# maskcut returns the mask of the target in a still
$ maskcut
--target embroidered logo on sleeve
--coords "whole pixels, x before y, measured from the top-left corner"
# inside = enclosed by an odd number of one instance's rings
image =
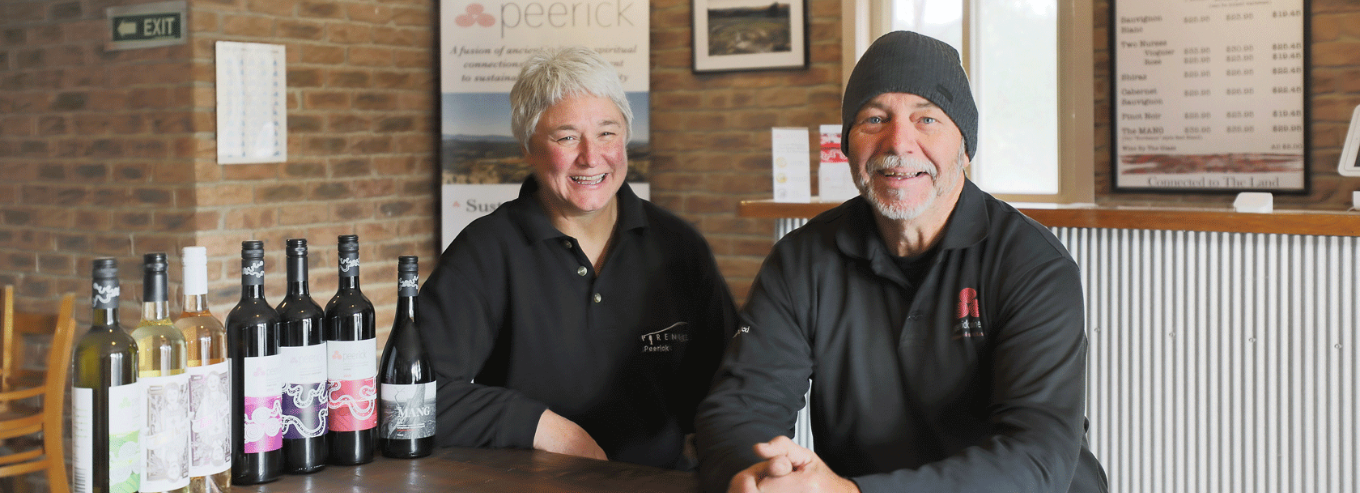
[[[671,352],[678,346],[682,345],[689,340],[688,327],[688,322],[677,322],[663,329],[645,334],[641,335],[642,348],[642,352],[646,353],[653,352]]]
[[[958,339],[985,336],[980,317],[979,302],[975,288],[963,288],[960,292],[956,312],[957,320],[953,328],[953,339]]]

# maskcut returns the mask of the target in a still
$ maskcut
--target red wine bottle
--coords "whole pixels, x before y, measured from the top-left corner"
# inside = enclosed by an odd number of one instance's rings
[[[138,380],[138,347],[135,341],[119,324],[118,312],[120,291],[116,260],[109,257],[93,260],[92,279],[92,325],[75,348],[71,412],[72,442],[73,490],[77,492],[135,491],[141,482],[142,464],[141,425],[144,421],[146,398],[144,387]]]
[[[357,235],[342,235],[338,239],[339,288],[326,306],[324,324],[328,357],[327,364],[329,399],[328,427],[329,459],[332,464],[351,465],[367,463],[373,459],[377,426],[376,391],[377,361],[375,331],[375,312],[373,306],[360,290],[358,240]]]
[[[418,258],[414,256],[401,256],[398,260],[398,299],[397,312],[380,362],[380,418],[379,441],[382,455],[393,458],[416,458],[430,455],[433,448],[436,425],[436,390],[433,369],[416,327],[418,285]]]
[[[255,240],[242,241],[241,299],[225,318],[233,378],[232,389],[232,482],[238,484],[256,484],[277,480],[283,468],[280,375],[283,371],[279,349],[278,314],[264,298],[264,257],[263,242]]]
[[[324,312],[309,294],[306,239],[288,239],[286,243],[287,294],[276,307],[280,320],[280,353],[287,371],[283,372],[282,395],[283,445],[285,472],[295,474],[316,472],[324,468],[328,452],[326,441],[328,407],[326,346],[323,336],[323,322]]]

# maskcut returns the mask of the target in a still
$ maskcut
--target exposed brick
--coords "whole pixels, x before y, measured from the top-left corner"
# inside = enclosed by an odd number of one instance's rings
[[[340,44],[352,44],[369,43],[372,39],[372,31],[371,27],[361,24],[339,23],[329,23],[326,29],[327,34],[326,37],[329,42]]]
[[[394,148],[391,137],[379,136],[377,137],[370,137],[356,138],[349,147],[352,152],[365,153],[384,153],[391,152]]]
[[[292,68],[287,71],[286,78],[288,87],[293,88],[305,88],[320,87],[322,83],[321,80],[321,71],[314,68]]]
[[[275,227],[278,223],[278,206],[264,206],[235,209],[223,214],[223,228],[229,230],[243,229],[256,230]]]
[[[283,226],[317,224],[326,222],[329,218],[329,206],[324,203],[310,203],[308,204],[296,204],[287,206],[278,217],[278,224]]]
[[[350,105],[350,98],[348,93],[337,91],[310,91],[305,96],[307,110],[329,110],[348,109]]]
[[[328,86],[333,87],[362,88],[371,86],[371,77],[369,73],[365,71],[335,71],[330,74]]]
[[[272,18],[254,15],[224,15],[221,20],[222,24],[222,32],[226,35],[256,37],[268,37],[274,34],[274,22]]]
[[[348,47],[348,60],[352,65],[368,67],[384,67],[393,65],[393,54],[392,50],[387,48],[377,48],[361,46]]]
[[[319,178],[325,176],[325,166],[316,162],[290,162],[282,168],[282,178]]]
[[[339,182],[322,183],[313,189],[311,198],[317,200],[334,200],[352,196],[349,186],[345,183]]]
[[[252,12],[272,15],[282,17],[291,17],[296,11],[298,0],[247,0],[245,8]]]
[[[52,111],[60,112],[81,110],[85,108],[88,101],[89,94],[84,92],[67,92],[57,94],[49,108]]]
[[[297,10],[297,15],[301,17],[316,17],[323,18],[338,19],[342,17],[343,12],[340,6],[333,2],[305,1],[299,3]]]
[[[373,24],[385,24],[391,21],[392,17],[391,9],[385,5],[381,4],[351,4],[347,6],[346,12],[349,19],[353,21],[362,22]]]
[[[333,132],[352,132],[367,131],[373,127],[373,121],[372,117],[356,114],[339,114],[328,117],[328,129]]]
[[[305,198],[302,188],[296,185],[273,185],[269,186],[259,187],[256,191],[257,202],[286,202],[297,201]]]
[[[346,53],[346,47],[304,44],[298,48],[300,63],[315,64],[336,65],[341,64],[345,61]]]
[[[336,177],[358,177],[367,176],[372,173],[370,162],[364,159],[344,159],[332,165],[332,174]]]

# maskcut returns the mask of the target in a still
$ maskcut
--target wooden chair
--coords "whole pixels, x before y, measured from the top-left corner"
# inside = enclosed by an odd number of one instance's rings
[[[42,433],[41,442],[30,449],[0,456],[0,478],[4,478],[45,471],[50,491],[54,493],[69,493],[63,447],[65,394],[76,323],[74,317],[74,294],[67,294],[61,298],[58,312],[54,314],[16,312],[13,308],[13,286],[4,286],[4,361],[3,388],[0,392],[0,405],[8,405],[8,409],[0,410],[0,440],[16,443],[13,438]],[[22,369],[22,338],[24,333],[52,334],[51,344],[47,356],[45,376],[37,386],[15,390],[10,387]],[[17,403],[40,396],[42,400],[39,411],[25,413]]]

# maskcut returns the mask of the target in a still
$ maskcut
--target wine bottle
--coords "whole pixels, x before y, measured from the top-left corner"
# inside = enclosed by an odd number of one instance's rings
[[[131,334],[139,347],[138,380],[146,390],[146,420],[141,433],[145,472],[142,477],[140,493],[165,492],[188,493],[190,456],[189,379],[187,372],[187,349],[183,334],[171,323],[168,303],[168,266],[166,253],[149,253],[144,255],[142,318]]]
[[[232,482],[242,484],[264,483],[278,479],[283,467],[281,421],[281,381],[282,361],[279,352],[278,315],[265,299],[263,291],[265,269],[263,243],[256,240],[242,241],[241,299],[226,317],[226,323],[232,374]]]
[[[436,391],[433,369],[416,327],[418,284],[418,258],[414,256],[400,256],[398,260],[398,299],[397,312],[379,365],[381,422],[379,432],[379,441],[382,455],[394,458],[416,458],[430,455],[433,448],[436,423]]]
[[[375,328],[375,312],[371,303],[361,292],[359,280],[360,265],[357,235],[341,235],[338,241],[339,288],[327,304],[325,312],[325,335],[328,357],[327,365],[329,400],[329,459],[331,463],[345,465],[363,464],[372,461],[375,444],[376,428],[376,376],[377,372]]]
[[[197,246],[182,248],[183,301],[182,312],[174,322],[187,343],[190,398],[189,406],[191,442],[190,493],[223,493],[230,491],[231,447],[231,432],[229,419],[231,408],[231,376],[227,350],[227,336],[223,326],[210,311],[207,300],[206,248]]]
[[[110,257],[93,260],[92,277],[92,326],[80,340],[75,350],[72,398],[72,435],[73,491],[107,493],[115,491],[136,491],[141,483],[142,465],[140,434],[145,410],[146,398],[137,376],[138,344],[119,324],[120,291],[116,260]]]
[[[324,468],[328,452],[326,441],[328,407],[326,346],[323,337],[324,310],[313,301],[309,293],[306,239],[288,239],[286,243],[286,261],[288,293],[276,307],[280,320],[280,352],[287,370],[283,376],[282,392],[283,448],[285,472],[296,474],[316,472]]]

